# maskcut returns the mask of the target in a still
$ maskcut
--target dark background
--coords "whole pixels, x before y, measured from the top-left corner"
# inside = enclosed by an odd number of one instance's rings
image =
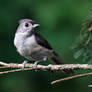
[[[25,18],[29,18],[34,20],[41,25],[38,29],[37,33],[38,32],[44,36],[52,45],[55,50],[60,54],[63,59],[70,63],[83,63],[83,62],[79,60],[75,60],[73,57],[73,52],[70,48],[73,44],[75,42],[76,38],[79,34],[83,20],[85,20],[86,16],[90,13],[90,9],[92,8],[92,0],[5,0],[0,0],[0,61],[14,63],[22,63],[25,58],[21,57],[16,51],[16,49],[13,44],[14,35],[18,26],[18,21],[21,19]],[[92,92],[92,88],[88,88],[88,84],[92,84],[92,79],[91,77],[81,78],[73,80],[67,81],[53,85],[50,85],[50,82],[57,79],[64,77],[66,77],[66,75],[61,72],[57,72],[53,74],[48,73],[50,72],[38,71],[39,72],[31,71],[27,71],[23,72],[19,72],[8,74],[0,75],[0,92],[61,92],[59,91],[66,92],[82,92],[80,91],[87,92]],[[48,63],[41,63],[44,64],[48,64],[52,62],[48,61],[46,62]],[[78,71],[77,73],[83,72],[84,74],[84,71]]]

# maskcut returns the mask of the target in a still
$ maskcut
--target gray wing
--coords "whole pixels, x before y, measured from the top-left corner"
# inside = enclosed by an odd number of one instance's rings
[[[53,50],[51,46],[45,38],[44,38],[40,35],[36,33],[34,34],[36,39],[36,40],[38,44],[50,50]]]

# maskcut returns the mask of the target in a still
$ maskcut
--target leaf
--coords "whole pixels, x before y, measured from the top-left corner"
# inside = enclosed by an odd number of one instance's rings
[[[83,54],[84,50],[85,49],[81,49],[79,50],[74,54],[74,58],[77,59],[78,58]]]
[[[78,40],[77,38],[75,45],[71,48],[75,50],[74,57],[76,59],[78,59],[80,56],[83,62],[91,62],[92,64],[92,30],[91,32],[92,28],[92,13],[91,16],[88,17],[88,18],[83,25],[81,31],[80,30],[80,35],[78,36]],[[89,28],[91,28],[90,30],[89,32]]]

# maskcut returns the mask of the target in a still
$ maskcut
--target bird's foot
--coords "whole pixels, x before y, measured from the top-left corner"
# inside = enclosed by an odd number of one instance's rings
[[[34,64],[34,68],[37,68],[37,66],[40,62],[41,61],[36,61]]]
[[[35,71],[37,71],[37,69],[36,69],[38,64],[47,60],[49,58],[46,57],[41,60],[35,62],[34,65]]]
[[[22,64],[22,69],[26,68],[25,67],[25,63],[26,64],[29,62],[25,60]]]

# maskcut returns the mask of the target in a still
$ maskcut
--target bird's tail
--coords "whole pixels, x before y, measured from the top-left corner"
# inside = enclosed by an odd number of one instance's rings
[[[55,52],[53,52],[53,56],[50,58],[57,64],[68,64],[62,59],[61,59],[59,55]],[[68,69],[70,70],[62,70],[67,74],[74,74],[74,70],[72,69]]]

